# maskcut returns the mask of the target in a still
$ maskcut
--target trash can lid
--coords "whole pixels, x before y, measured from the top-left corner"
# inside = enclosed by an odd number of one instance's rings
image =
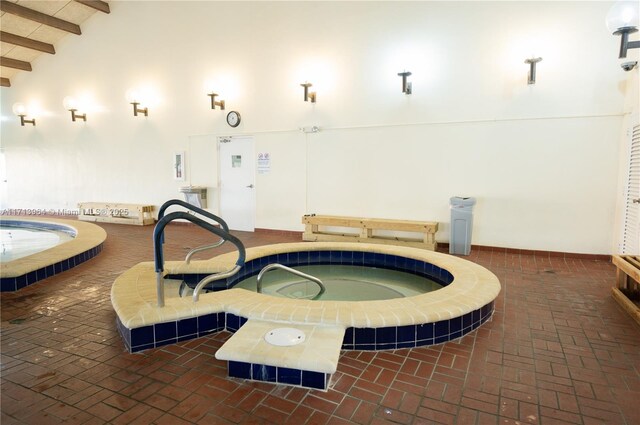
[[[463,197],[455,196],[450,198],[450,205],[455,206],[473,206],[476,202],[476,198],[472,197]]]

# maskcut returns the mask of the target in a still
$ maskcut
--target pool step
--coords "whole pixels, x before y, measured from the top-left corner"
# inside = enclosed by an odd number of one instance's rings
[[[345,332],[343,327],[302,324],[290,324],[250,319],[216,352],[215,358],[228,361],[228,376],[259,381],[293,385],[316,389],[327,390],[331,376],[336,370]],[[275,329],[284,327],[293,328],[304,332],[304,341],[296,345],[288,346],[279,346],[268,343],[264,337]]]

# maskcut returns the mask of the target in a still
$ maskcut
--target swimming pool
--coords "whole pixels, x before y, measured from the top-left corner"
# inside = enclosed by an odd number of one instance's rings
[[[18,239],[6,243],[3,235],[3,250],[10,253],[11,259],[2,261],[0,269],[0,291],[15,291],[72,268],[92,258],[101,252],[107,233],[100,227],[93,224],[71,220],[48,218],[12,217],[7,216],[0,219],[0,228],[9,229],[12,234],[18,235]],[[71,239],[47,248],[40,246],[38,252],[24,252],[30,250],[28,244],[42,245],[35,241],[29,233],[35,230],[50,232],[56,232],[56,237],[63,238],[67,236],[76,235]],[[18,252],[26,255],[18,255],[14,257],[14,241]],[[44,236],[51,242],[55,237]],[[28,239],[33,242],[24,242]]]
[[[76,236],[76,232],[72,229],[61,226],[52,227],[21,222],[11,223],[4,222],[0,227],[0,263],[4,263],[28,256],[48,249],[71,240]]]

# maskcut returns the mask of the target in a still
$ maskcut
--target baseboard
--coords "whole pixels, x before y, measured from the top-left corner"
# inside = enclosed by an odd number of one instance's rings
[[[511,248],[496,247],[480,245],[472,245],[471,250],[485,251],[508,254],[521,255],[534,255],[540,258],[566,258],[587,260],[594,261],[598,261],[611,262],[611,255],[601,254],[589,254],[539,250],[534,250]],[[438,242],[438,250],[444,252],[448,252],[449,248],[449,243],[445,242]]]

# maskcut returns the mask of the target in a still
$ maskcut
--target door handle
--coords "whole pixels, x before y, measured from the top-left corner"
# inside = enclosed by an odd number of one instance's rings
[[[245,186],[248,188],[254,188],[254,185],[252,184]]]

